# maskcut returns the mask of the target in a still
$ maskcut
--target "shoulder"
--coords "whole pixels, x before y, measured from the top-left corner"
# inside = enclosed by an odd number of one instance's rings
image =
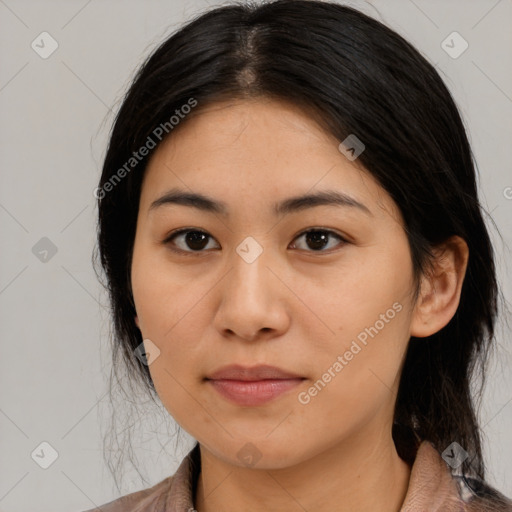
[[[400,512],[434,511],[439,512],[512,512],[512,501],[485,482],[467,476],[454,474],[449,466],[431,442],[423,441],[418,448],[411,472],[408,490]]]
[[[157,506],[165,499],[171,487],[174,475],[166,478],[153,486],[149,488],[134,492],[126,495],[95,508],[82,512],[141,512],[157,510]]]

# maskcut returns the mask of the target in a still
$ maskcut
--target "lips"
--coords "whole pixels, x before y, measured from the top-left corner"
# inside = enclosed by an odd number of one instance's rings
[[[243,406],[253,406],[262,405],[274,399],[299,385],[305,379],[299,375],[273,366],[261,365],[249,368],[238,365],[231,365],[219,369],[206,378],[207,382],[223,397],[233,403]]]
[[[221,368],[210,375],[206,378],[213,380],[222,380],[257,381],[271,379],[289,379],[304,378],[297,374],[282,370],[280,368],[268,365],[260,365],[252,367],[245,367],[241,365],[230,365]]]

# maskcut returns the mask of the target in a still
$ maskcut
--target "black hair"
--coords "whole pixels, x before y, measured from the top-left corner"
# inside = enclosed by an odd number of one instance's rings
[[[434,248],[455,234],[463,238],[469,247],[469,259],[458,308],[452,320],[442,329],[428,338],[410,339],[403,367],[395,409],[394,437],[400,455],[410,457],[411,444],[402,439],[430,440],[440,452],[456,440],[470,455],[462,465],[463,472],[484,480],[481,435],[476,416],[475,400],[470,389],[472,377],[480,377],[483,386],[486,359],[494,337],[498,292],[493,250],[478,198],[474,160],[461,116],[452,96],[434,67],[405,39],[384,24],[351,7],[332,2],[309,0],[279,0],[262,3],[244,2],[214,8],[198,16],[165,40],[140,67],[123,101],[113,126],[98,188],[98,246],[101,266],[105,272],[112,310],[114,333],[114,366],[121,355],[125,364],[151,392],[155,390],[148,368],[133,353],[143,340],[134,320],[135,310],[130,281],[131,262],[143,173],[151,155],[144,158],[112,185],[112,178],[150,138],[155,139],[155,127],[169,125],[170,116],[193,99],[198,109],[222,100],[265,97],[290,102],[303,108],[340,142],[353,133],[366,145],[358,161],[394,199],[403,217],[411,253],[415,279],[428,271]]]

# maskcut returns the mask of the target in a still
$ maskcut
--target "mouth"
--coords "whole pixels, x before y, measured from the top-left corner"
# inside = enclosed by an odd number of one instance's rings
[[[299,385],[306,378],[273,366],[263,365],[252,367],[245,367],[238,365],[231,365],[221,368],[204,379],[223,397],[233,403],[243,406],[255,406],[264,404],[273,400]]]

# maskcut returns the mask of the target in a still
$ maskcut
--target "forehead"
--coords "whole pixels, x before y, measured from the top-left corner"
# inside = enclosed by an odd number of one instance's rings
[[[219,198],[224,197],[229,205],[230,199],[240,201],[248,206],[258,197],[274,204],[278,199],[328,189],[372,202],[385,200],[386,193],[357,161],[350,161],[338,150],[340,141],[323,130],[316,121],[300,108],[291,104],[270,99],[232,101],[215,104],[202,109],[200,107],[163,141],[152,156],[146,170],[143,186],[143,202],[147,210],[154,199],[175,187]]]

